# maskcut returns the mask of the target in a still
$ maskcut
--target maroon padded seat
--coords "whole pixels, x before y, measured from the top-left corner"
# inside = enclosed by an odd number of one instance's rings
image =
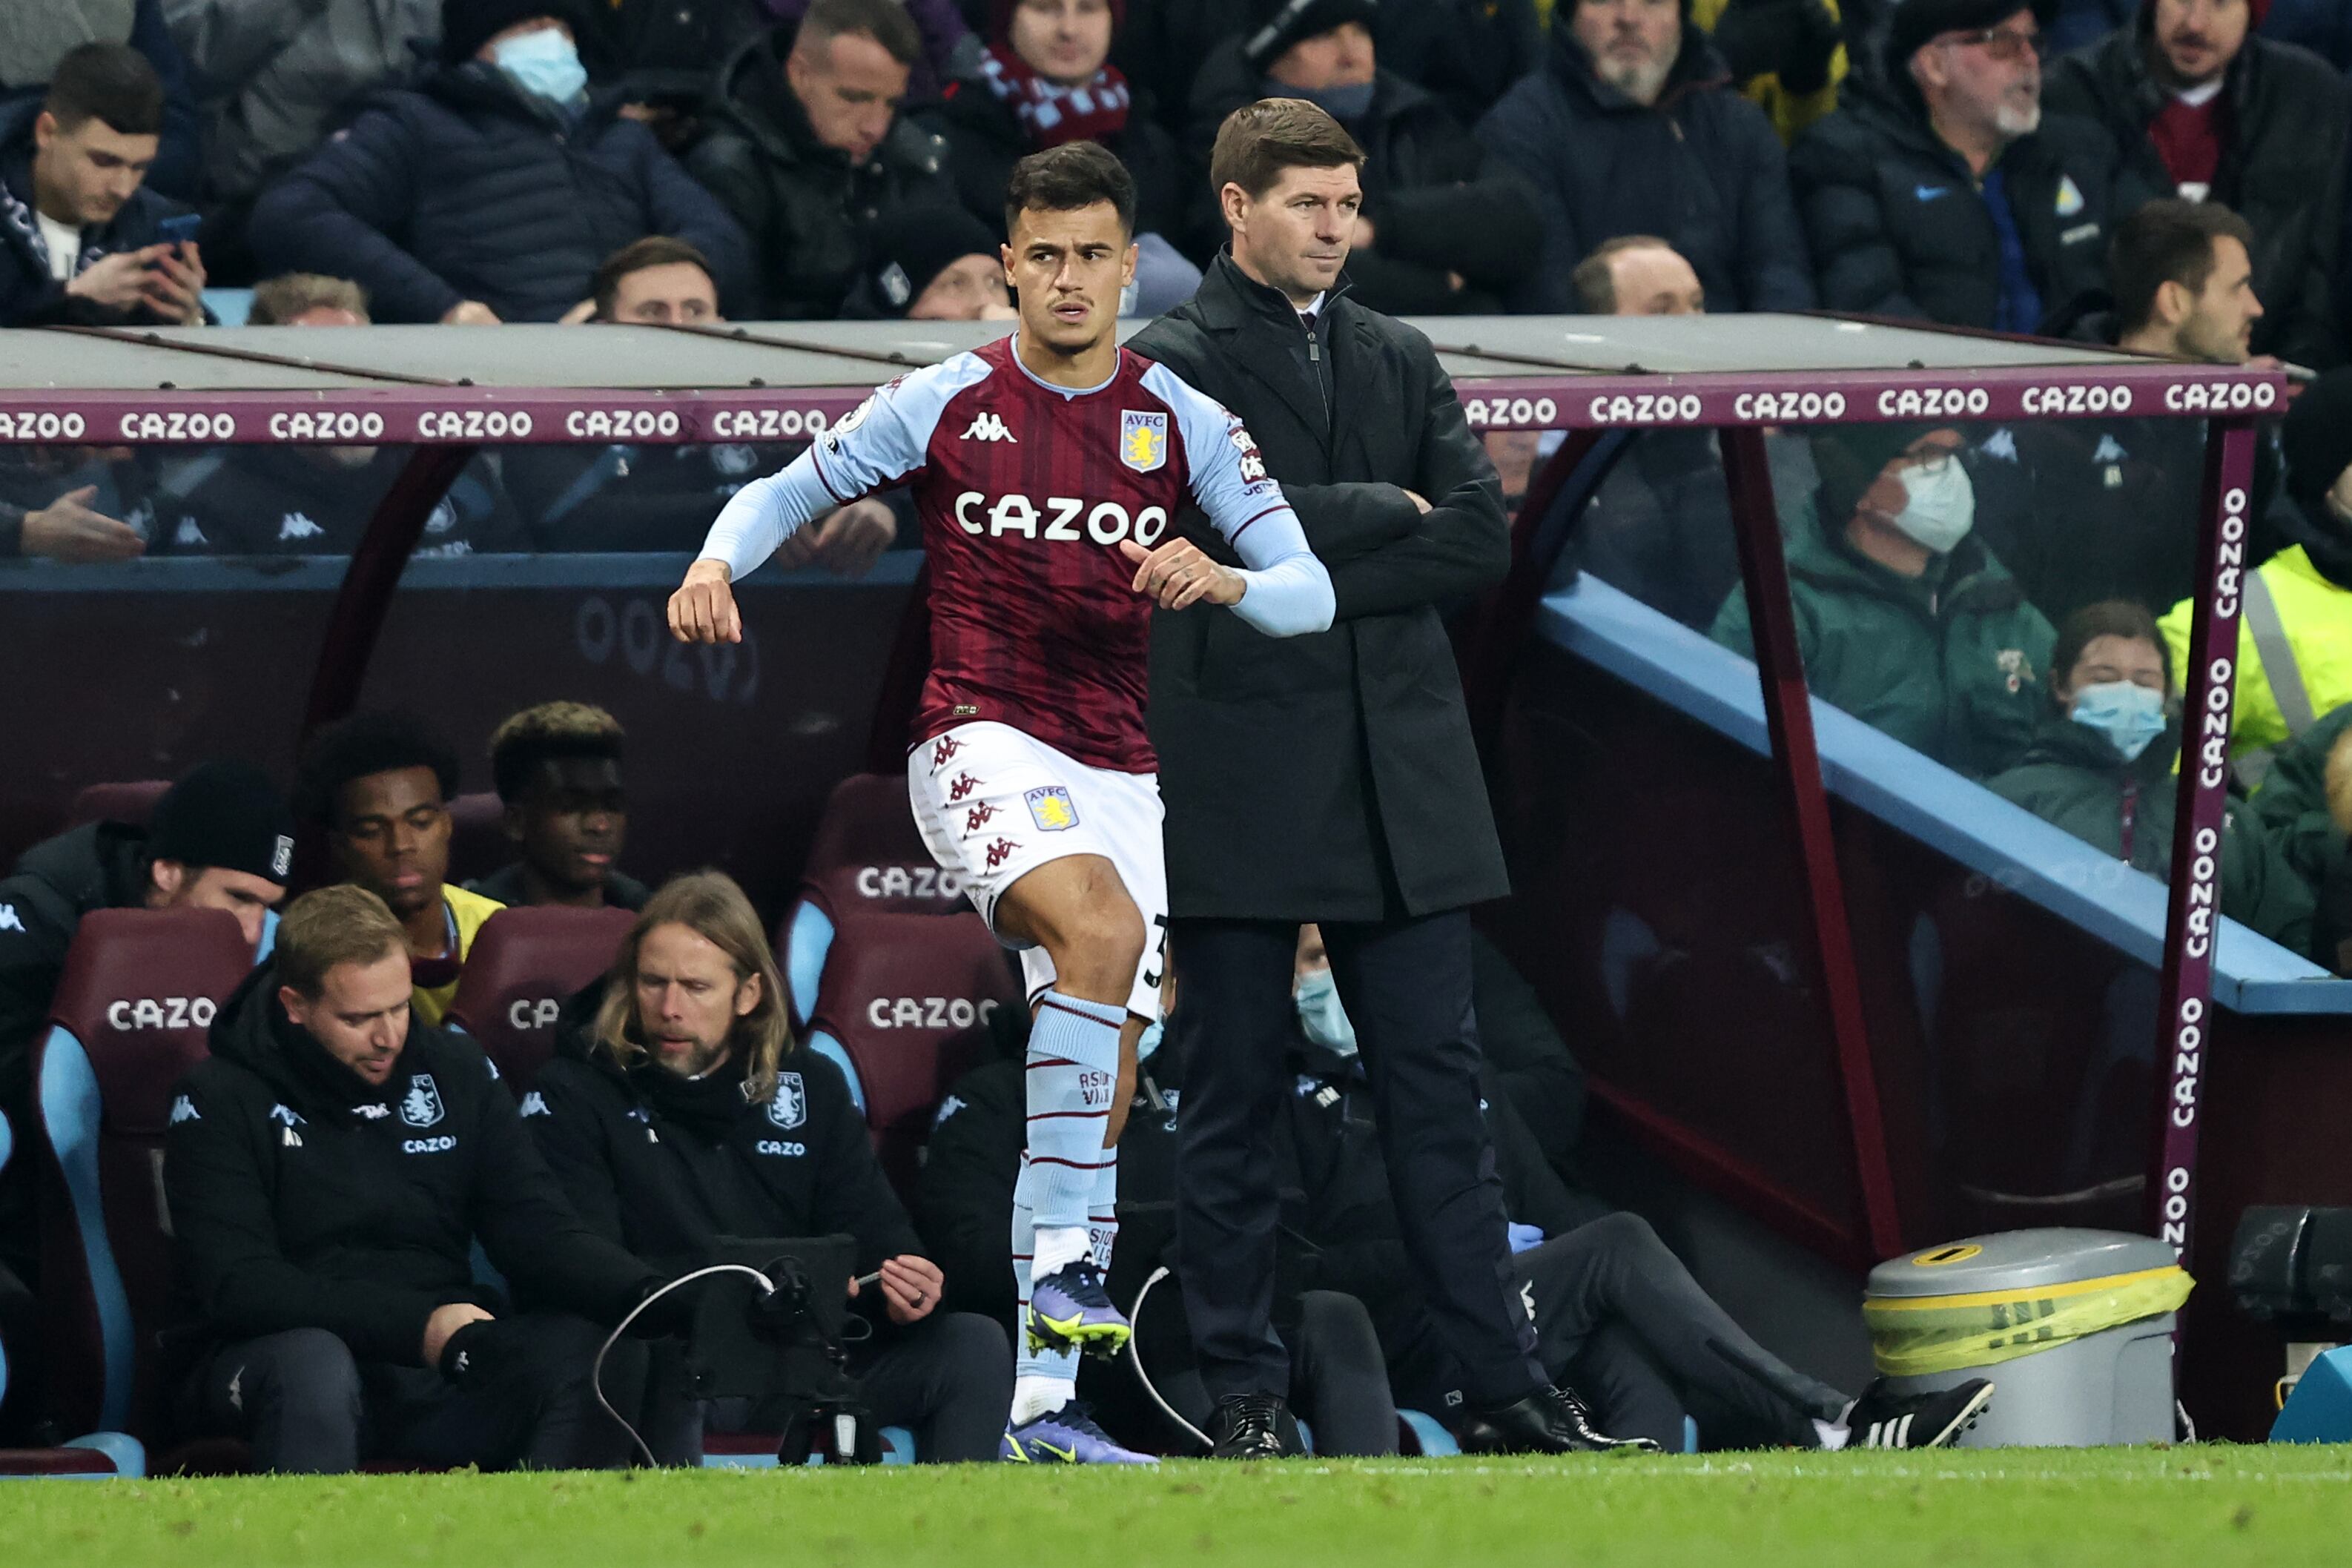
[[[59,1447],[37,1448],[0,1448],[0,1477],[37,1479],[110,1478],[119,1474],[114,1460],[105,1453],[88,1448]]]
[[[470,1034],[482,1047],[518,1096],[553,1052],[556,1016],[562,1001],[608,971],[635,916],[626,909],[534,906],[508,908],[490,916],[475,938],[448,1014],[448,1021]]]
[[[970,910],[960,877],[938,868],[916,827],[903,776],[860,774],[846,778],[832,791],[811,847],[803,876],[803,896],[822,909],[838,928],[868,914],[951,915]]]
[[[142,826],[149,821],[158,801],[170,788],[172,781],[158,779],[97,783],[85,787],[75,796],[68,827],[110,821]]]
[[[171,1271],[162,1156],[179,1079],[206,1054],[208,1030],[219,1005],[250,973],[254,956],[232,915],[214,909],[100,910],[83,916],[68,956],[37,1062],[37,1115],[42,1160],[43,1323],[48,1413],[67,1431],[124,1430],[152,1445],[160,1398],[153,1337],[168,1322]]]
[[[457,795],[448,802],[452,829],[447,881],[457,884],[490,875],[514,858],[514,847],[504,832],[504,806],[493,792],[475,792]]]
[[[842,929],[830,956],[808,1032],[836,1040],[856,1071],[867,1118],[887,1168],[904,1191],[933,1112],[953,1082],[984,1057],[986,1019],[997,1006],[1022,1006],[1021,987],[1006,953],[975,914],[957,915],[873,915]]]

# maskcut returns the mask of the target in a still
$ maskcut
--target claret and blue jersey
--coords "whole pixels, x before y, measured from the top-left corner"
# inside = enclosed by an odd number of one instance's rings
[[[901,481],[913,485],[930,572],[931,668],[911,738],[923,741],[958,725],[988,719],[1014,726],[1087,766],[1142,774],[1157,768],[1144,725],[1150,600],[1132,590],[1136,569],[1118,548],[1126,540],[1149,549],[1166,542],[1187,499],[1196,504],[1244,564],[1249,588],[1233,612],[1261,632],[1280,636],[1327,629],[1334,610],[1329,580],[1242,422],[1162,366],[1123,349],[1108,380],[1088,390],[1052,386],[1021,365],[1011,337],[886,385],[786,468],[738,492],[719,517],[701,553],[727,561],[737,579],[757,567],[797,528],[831,507]]]

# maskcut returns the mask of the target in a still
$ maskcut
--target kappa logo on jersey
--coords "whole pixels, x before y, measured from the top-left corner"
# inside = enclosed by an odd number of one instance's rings
[[[1076,825],[1078,816],[1066,786],[1054,785],[1030,789],[1023,797],[1033,819],[1041,831],[1063,831]]]
[[[979,780],[965,773],[960,773],[958,779],[950,782],[948,798],[951,803],[961,801],[978,787]]]
[[[25,934],[26,928],[14,904],[0,904],[0,931],[15,931]]]
[[[945,767],[948,762],[962,749],[962,744],[951,737],[941,737],[933,748],[932,766],[934,772]]]
[[[403,1122],[413,1127],[423,1128],[436,1124],[444,1116],[444,1106],[431,1074],[420,1072],[412,1077],[409,1089],[399,1104],[399,1113]]]
[[[171,1125],[203,1119],[188,1096],[184,1094],[175,1098],[171,1109],[169,1119]]]
[[[1007,861],[1020,848],[1016,842],[1000,837],[990,845],[985,852],[985,867],[991,871],[996,870]]]
[[[534,1116],[548,1116],[551,1114],[541,1092],[531,1091],[524,1096],[520,1108],[520,1115],[524,1118]]]
[[[278,538],[280,542],[320,537],[324,532],[323,528],[299,510],[283,515]]]
[[[1144,473],[1153,472],[1164,466],[1168,453],[1168,415],[1163,412],[1123,410],[1121,415],[1120,457],[1123,464],[1132,470]]]
[[[804,1080],[798,1071],[779,1073],[775,1091],[766,1109],[767,1119],[779,1129],[789,1131],[802,1126],[806,1122],[807,1102]]]
[[[984,801],[971,808],[968,811],[966,831],[968,835],[978,831],[998,814],[998,808]]]
[[[368,1103],[353,1105],[352,1110],[354,1114],[370,1121],[380,1121],[391,1114],[389,1107],[380,1103]]]
[[[961,438],[968,441],[996,442],[1018,444],[1017,439],[1006,426],[1001,415],[984,412],[976,415]]]

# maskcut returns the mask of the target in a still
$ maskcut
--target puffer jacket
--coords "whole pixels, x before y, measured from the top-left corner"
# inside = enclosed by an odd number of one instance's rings
[[[471,61],[436,72],[416,89],[380,92],[349,127],[266,191],[256,205],[249,239],[265,273],[305,270],[353,278],[368,290],[378,322],[434,322],[465,299],[480,301],[508,321],[553,321],[588,296],[595,268],[614,251],[640,237],[663,234],[693,243],[709,259],[724,310],[738,316],[749,285],[748,251],[741,231],[715,199],[686,174],[643,126],[600,101],[575,114],[524,92],[493,67]]]

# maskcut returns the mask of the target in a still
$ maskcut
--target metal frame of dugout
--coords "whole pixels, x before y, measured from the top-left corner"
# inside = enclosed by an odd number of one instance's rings
[[[1577,517],[1630,438],[1642,428],[1715,428],[1721,449],[1776,772],[1803,872],[1802,899],[1819,965],[1866,1233],[1880,1258],[1901,1249],[1888,1151],[1763,441],[1767,426],[1843,423],[2171,416],[2209,420],[2183,747],[2159,999],[2160,1085],[2151,1150],[2149,1230],[2185,1256],[2195,1216],[2198,1123],[2210,1011],[2218,866],[2257,418],[2284,411],[2287,383],[2277,372],[2164,361],[2084,346],[1823,316],[1759,315],[1732,318],[1464,318],[1424,320],[1475,430],[1565,430],[1569,436],[1531,484],[1515,534],[1512,577],[1467,635],[1466,682],[1487,718],[1570,531],[1542,519]],[[480,445],[786,440],[816,436],[884,381],[1003,335],[975,323],[761,323],[719,328],[509,326],[493,332],[451,328],[41,329],[0,333],[0,442],[21,444],[402,444],[416,449],[374,512],[343,578],[310,686],[304,731],[352,707],[403,570],[431,510]]]

